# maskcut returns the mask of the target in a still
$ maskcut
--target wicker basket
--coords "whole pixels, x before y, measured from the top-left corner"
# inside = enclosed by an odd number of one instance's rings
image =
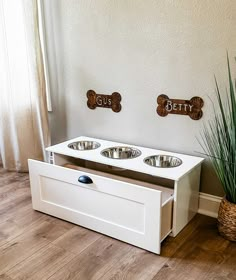
[[[226,239],[232,241],[236,241],[236,204],[234,204],[230,202],[224,197],[221,202],[220,205],[218,215],[218,228],[220,235],[221,235]]]

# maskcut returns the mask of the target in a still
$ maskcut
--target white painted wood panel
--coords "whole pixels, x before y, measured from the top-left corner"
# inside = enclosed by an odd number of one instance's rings
[[[167,229],[168,232],[161,234],[162,191],[155,189],[140,186],[130,183],[71,169],[32,160],[29,160],[30,179],[33,205],[34,209],[44,212],[108,235],[156,253],[160,253],[160,243],[163,234],[167,234],[172,229]],[[80,175],[88,175],[93,180],[93,184],[87,185],[77,182]],[[168,189],[169,197],[165,202],[171,204],[172,197]],[[164,218],[171,221],[171,216],[169,216]],[[171,214],[170,210],[165,213],[169,213]]]
[[[195,168],[189,173],[182,177],[181,180],[175,182],[174,192],[173,223],[173,228],[172,232],[173,236],[176,236],[188,223],[195,215],[198,211],[199,195],[200,175],[201,169],[200,165]]]
[[[220,203],[222,199],[222,197],[216,196],[201,192],[200,194],[199,192],[199,206],[198,213],[212,217],[217,218],[218,216],[218,214]]]
[[[97,162],[113,166],[127,169],[147,174],[177,181],[181,179],[185,175],[200,164],[205,159],[198,157],[181,154],[165,151],[152,149],[144,147],[109,141],[83,136],[81,136],[76,138],[47,148],[47,151],[55,153],[83,159]],[[121,160],[107,158],[101,155],[101,150],[114,146],[131,146],[136,148],[141,151],[141,155],[136,158]],[[183,163],[179,166],[174,168],[159,168],[153,167],[148,165],[143,162],[146,157],[159,154],[164,155],[169,155],[177,157],[181,159]],[[70,149],[68,146],[70,143],[78,141],[87,141],[85,140],[96,141],[102,145],[98,148],[93,150],[89,150],[81,151]]]
[[[63,181],[59,181],[53,178],[41,176],[40,179],[40,189],[42,201],[69,209],[82,215],[86,215],[102,221],[123,227],[143,234],[145,229],[144,225],[145,217],[145,207],[144,203],[139,202],[128,199],[122,197],[99,191],[97,187],[93,189],[93,187],[86,187],[76,184],[67,183]]]

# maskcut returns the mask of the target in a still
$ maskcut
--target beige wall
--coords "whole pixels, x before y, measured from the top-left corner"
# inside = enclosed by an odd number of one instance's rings
[[[208,96],[213,98],[215,85],[213,77],[214,73],[224,89],[226,82],[226,49],[232,59],[236,54],[236,38],[235,34],[236,18],[236,1],[222,0],[118,0],[51,0],[45,2],[45,11],[49,62],[53,109],[51,116],[52,139],[54,143],[81,135],[85,135],[139,145],[196,155],[201,150],[196,139],[204,121],[210,118],[212,111],[212,104]],[[156,113],[156,99],[158,95],[163,93],[172,98],[189,99],[194,96],[200,96],[205,100],[204,117],[199,121],[194,121],[185,116],[170,115],[164,118],[159,117]],[[86,103],[86,93],[88,89],[93,89],[98,92],[108,94],[118,90],[122,96],[122,110],[119,114],[107,109],[88,110]],[[212,170],[205,164],[203,172],[202,191],[218,195],[222,194]]]

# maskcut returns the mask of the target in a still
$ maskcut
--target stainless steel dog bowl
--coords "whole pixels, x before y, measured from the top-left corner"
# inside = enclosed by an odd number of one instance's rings
[[[167,168],[176,167],[182,164],[182,160],[176,157],[171,156],[167,155],[152,155],[154,156],[150,156],[144,159],[144,162],[149,165],[155,167],[163,168]]]
[[[129,147],[123,147],[117,146],[115,147],[111,147],[104,150],[101,153],[103,156],[114,159],[130,159],[135,158],[141,155],[141,151],[135,148]]]
[[[98,142],[92,141],[79,141],[71,143],[67,146],[70,148],[76,150],[81,150],[79,151],[87,150],[91,150],[96,149],[100,147],[100,144]]]

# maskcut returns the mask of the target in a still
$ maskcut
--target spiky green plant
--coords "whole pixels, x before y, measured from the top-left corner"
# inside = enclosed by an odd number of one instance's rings
[[[212,163],[216,173],[222,184],[227,199],[232,203],[236,203],[236,99],[235,95],[236,79],[233,84],[228,55],[227,56],[228,77],[229,83],[229,92],[227,89],[225,95],[220,91],[217,80],[215,79],[217,103],[214,109],[214,118],[207,124],[205,124],[201,135],[201,145],[204,151]]]

